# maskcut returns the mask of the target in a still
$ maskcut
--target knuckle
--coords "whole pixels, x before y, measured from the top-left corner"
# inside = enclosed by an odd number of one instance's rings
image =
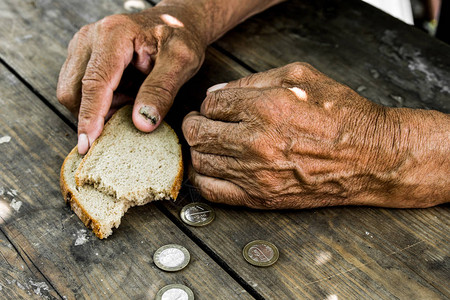
[[[212,95],[207,99],[210,101],[206,101],[205,105],[206,105],[205,109],[207,109],[207,111],[215,112],[220,109],[222,108],[223,101],[227,100],[227,102],[232,103],[233,103],[239,100],[239,91],[234,89],[223,89],[210,94]]]
[[[92,28],[92,24],[87,24],[89,25],[85,25],[79,29],[79,31],[75,33],[72,39],[69,44],[69,48],[73,47],[81,41],[87,38],[88,35]]]
[[[58,88],[57,91],[57,98],[59,102],[63,105],[67,107],[68,106],[72,103],[74,99],[74,95],[64,88]]]
[[[85,96],[89,99],[94,95],[97,93],[98,89],[104,85],[102,81],[103,81],[101,75],[97,75],[93,74],[94,75],[83,77],[82,82],[82,92],[83,96]]]
[[[115,14],[117,15],[111,15],[104,18],[97,22],[96,25],[99,30],[107,32],[117,30],[115,29],[123,28],[123,24],[128,23],[129,19],[127,16],[119,14]]]
[[[182,41],[179,41],[175,43],[173,51],[178,62],[184,65],[196,65],[200,64],[201,59],[197,53],[194,49],[194,47]]]
[[[85,102],[82,103],[85,105],[82,105],[79,113],[79,117],[78,128],[82,131],[90,127],[91,123],[93,123],[97,117],[97,110],[92,105],[88,105],[87,106]]]
[[[168,79],[163,83],[161,82],[160,84],[156,83],[144,82],[139,92],[142,96],[146,97],[150,97],[160,99],[165,102],[168,99],[172,100],[175,96],[173,91],[177,89],[176,88],[175,84],[172,80]]]
[[[147,82],[142,85],[138,93],[138,97],[139,101],[150,102],[157,106],[160,109],[165,110],[169,110],[172,104],[175,97],[175,93],[174,92],[176,89],[174,82],[171,80],[167,80],[163,83],[157,84]]]
[[[95,58],[91,58],[91,59],[84,75],[81,81],[82,83],[83,92],[95,92],[98,88],[103,87],[110,81],[110,77],[108,73],[107,73],[99,60]]]
[[[255,79],[257,73],[253,73],[249,75],[238,80],[237,83],[237,87],[242,87],[251,86],[255,83],[256,79],[256,77]]]
[[[292,63],[287,66],[288,72],[291,76],[296,77],[296,78],[303,77],[308,70],[310,65],[306,63],[302,62],[296,62]]]
[[[75,35],[74,37],[80,38],[84,38],[84,37],[88,36],[89,32],[92,30],[93,24],[89,24],[82,26],[79,30]]]
[[[192,117],[190,117],[183,122],[182,127],[183,133],[187,142],[191,147],[196,145],[197,143],[198,135],[199,133],[200,123],[196,118]]]
[[[285,75],[284,74],[283,86],[294,86],[300,82],[304,84],[312,80],[315,76],[317,72],[310,64],[303,62],[294,62],[284,67]]]
[[[191,149],[191,155],[192,165],[195,170],[200,173],[202,173],[202,167],[204,167],[204,163],[205,159],[204,158],[200,153],[196,151]]]

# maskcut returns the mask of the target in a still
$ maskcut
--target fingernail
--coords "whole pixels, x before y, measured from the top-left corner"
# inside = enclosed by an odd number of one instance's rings
[[[88,151],[89,147],[89,142],[88,138],[86,134],[83,133],[78,136],[78,150],[79,154],[84,154]]]
[[[208,93],[216,91],[225,87],[228,83],[219,83],[221,84],[217,84],[207,89],[207,91]]]
[[[154,126],[159,120],[159,116],[155,108],[150,106],[142,106],[139,111],[139,112],[146,120],[151,122]]]

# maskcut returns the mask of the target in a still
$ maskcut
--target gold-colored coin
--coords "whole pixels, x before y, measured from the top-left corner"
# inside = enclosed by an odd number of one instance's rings
[[[243,255],[245,260],[249,263],[256,266],[263,267],[271,266],[278,260],[279,256],[279,252],[277,247],[272,243],[267,241],[261,240],[256,240],[247,244],[243,249]]]
[[[196,226],[196,227],[208,225],[213,221],[215,217],[215,213],[213,209],[208,205],[204,203],[200,202],[194,202],[196,203],[191,203],[183,207],[180,213],[180,216],[183,222],[191,226]]]
[[[156,266],[161,269],[165,271],[172,272],[178,271],[186,267],[190,260],[190,255],[188,251],[185,247],[175,244],[169,244],[159,248],[154,254],[153,259]]]
[[[184,285],[178,284],[171,284],[166,286],[159,290],[157,294],[155,299],[158,300],[176,300],[180,299],[187,300],[194,300],[194,295],[191,289]]]

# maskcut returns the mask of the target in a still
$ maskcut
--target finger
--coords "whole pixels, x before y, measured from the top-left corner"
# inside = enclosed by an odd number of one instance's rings
[[[205,176],[198,173],[191,167],[189,170],[189,178],[193,185],[197,187],[201,195],[206,199],[213,202],[222,203],[230,205],[241,206],[248,206],[252,207],[252,203],[250,202],[247,194],[242,188],[231,182],[222,179]]]
[[[149,132],[157,128],[171,107],[175,96],[179,89],[198,69],[201,63],[201,59],[197,57],[195,53],[185,45],[180,45],[175,42],[173,42],[162,49],[158,54],[152,70],[143,83],[137,95],[133,111],[133,122],[138,129],[145,132]]]
[[[246,142],[242,139],[243,133],[242,125],[235,123],[229,123],[211,120],[201,115],[197,112],[192,112],[187,115],[183,121],[182,128],[183,133],[188,144],[196,150],[202,152],[220,155],[235,156],[239,156],[245,152]]]
[[[242,166],[235,157],[226,156],[222,155],[217,155],[206,153],[199,152],[191,148],[191,161],[192,165],[196,172],[203,175],[207,176],[214,177],[226,179],[235,179],[239,177],[239,173],[241,173]]]
[[[252,118],[249,114],[249,110],[248,109],[256,105],[262,94],[262,90],[252,89],[244,89],[234,88],[228,89],[222,89],[208,94],[201,106],[200,113],[210,119],[232,122],[239,122],[248,120]]]
[[[82,80],[82,98],[80,108],[78,128],[79,138],[79,142],[78,149],[80,154],[84,154],[100,134],[103,129],[105,118],[110,108],[114,90],[118,87],[124,70],[131,60],[133,55],[133,45],[131,40],[121,38],[120,36],[112,37],[106,35],[100,37],[96,42],[84,76]],[[80,139],[81,134],[87,136]]]
[[[217,84],[209,88],[206,92],[213,92],[220,89],[241,88],[258,88],[277,87],[281,87],[283,82],[283,77],[284,73],[281,68],[277,68],[262,72],[253,73],[245,77],[227,83],[223,83]]]
[[[85,72],[91,53],[91,44],[89,38],[90,31],[88,26],[85,26],[75,35],[69,44],[68,56],[60,71],[57,87],[57,97],[60,103],[64,105],[70,112],[76,116],[78,116],[79,108],[81,100],[81,82]]]
[[[288,88],[293,87],[304,88],[305,86],[309,86],[309,82],[314,78],[315,78],[319,75],[323,75],[309,64],[300,62],[295,62],[282,67],[271,69],[267,71],[256,73],[254,73],[240,79],[226,83],[216,84],[208,89],[208,93],[222,89],[241,88],[259,88],[282,87]]]

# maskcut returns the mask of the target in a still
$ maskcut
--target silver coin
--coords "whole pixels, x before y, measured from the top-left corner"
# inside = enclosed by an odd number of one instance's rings
[[[156,266],[161,269],[165,271],[173,272],[178,271],[186,267],[190,260],[190,255],[188,251],[185,247],[175,244],[169,244],[159,248],[154,254],[153,259]]]
[[[257,266],[264,267],[272,265],[278,260],[279,256],[279,252],[277,247],[272,243],[267,241],[261,240],[256,240],[249,243],[244,247],[243,252],[244,259],[251,264]]]
[[[155,299],[158,300],[194,300],[194,295],[191,289],[184,285],[178,284],[171,284],[166,286],[159,290],[157,294]]]
[[[204,226],[209,224],[213,221],[215,217],[215,213],[213,209],[208,205],[204,203],[200,202],[194,202],[196,203],[191,203],[183,207],[180,213],[180,216],[183,222],[191,226]]]

